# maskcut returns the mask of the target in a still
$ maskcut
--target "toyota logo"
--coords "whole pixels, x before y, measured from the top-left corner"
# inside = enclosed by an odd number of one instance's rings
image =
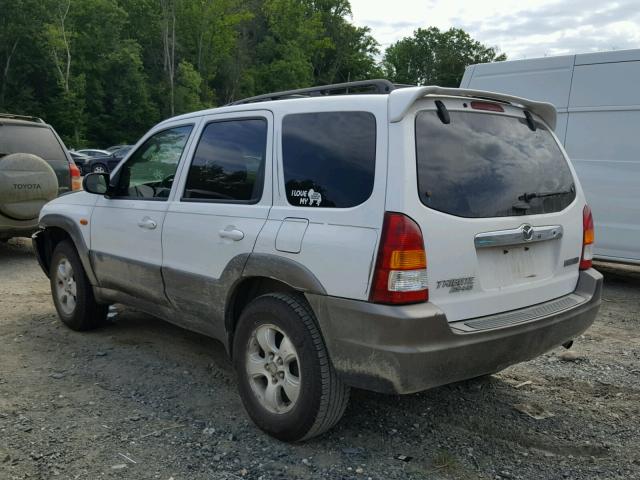
[[[534,231],[533,227],[528,224],[526,224],[521,227],[522,228],[522,232],[523,238],[525,241],[530,241],[533,239]]]

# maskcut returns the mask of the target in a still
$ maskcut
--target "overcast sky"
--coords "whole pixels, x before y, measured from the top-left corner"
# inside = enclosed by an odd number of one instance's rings
[[[616,1],[596,0],[417,0],[351,0],[354,24],[367,25],[384,50],[388,45],[412,33],[415,28],[433,26],[443,29],[454,27],[463,28],[474,38],[507,54],[509,59],[517,59],[598,51],[640,48],[640,0],[622,0]]]

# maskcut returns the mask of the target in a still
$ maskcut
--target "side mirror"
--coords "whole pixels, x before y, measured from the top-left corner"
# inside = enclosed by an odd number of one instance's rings
[[[109,182],[110,178],[109,174],[105,173],[91,173],[85,176],[84,176],[82,184],[84,191],[94,194],[103,195],[107,194],[109,187]]]

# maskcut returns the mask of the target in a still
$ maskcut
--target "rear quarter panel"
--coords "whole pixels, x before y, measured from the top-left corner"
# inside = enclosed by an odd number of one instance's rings
[[[385,96],[360,95],[347,98],[292,100],[280,103],[286,104],[286,109],[274,110],[276,132],[274,162],[274,203],[266,223],[256,243],[254,252],[275,254],[300,263],[313,273],[329,295],[362,300],[368,299],[368,294],[384,212],[386,185],[387,157],[387,105]],[[286,199],[282,162],[282,120],[287,114],[324,111],[360,111],[371,112],[376,118],[376,159],[374,184],[372,194],[363,204],[350,208],[301,207],[290,205]],[[288,218],[309,220],[308,228],[299,230],[303,233],[300,252],[294,253],[276,250],[276,242],[283,220]],[[288,239],[287,243],[292,243],[294,239]]]

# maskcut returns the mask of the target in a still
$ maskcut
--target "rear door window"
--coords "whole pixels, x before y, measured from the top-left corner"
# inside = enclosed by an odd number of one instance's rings
[[[268,125],[265,118],[227,120],[211,123],[205,127],[189,170],[183,200],[190,201],[207,201],[237,203],[256,203],[261,199],[263,187]]]
[[[376,150],[376,123],[375,116],[368,112],[318,112],[288,115],[283,119],[282,134],[283,166],[287,200],[292,206],[313,207],[345,208],[356,206],[366,201],[373,191]]]
[[[0,156],[13,153],[28,153],[36,155],[47,161],[67,161],[67,158],[61,145],[53,133],[48,127],[41,126],[0,124]]]
[[[418,191],[420,199],[425,206],[457,216],[470,218],[541,214],[561,211],[575,199],[574,181],[568,165],[558,145],[549,131],[541,124],[537,122],[535,132],[530,129],[524,118],[484,113],[450,111],[450,124],[442,123],[435,112],[426,110],[418,113],[415,120]]]

